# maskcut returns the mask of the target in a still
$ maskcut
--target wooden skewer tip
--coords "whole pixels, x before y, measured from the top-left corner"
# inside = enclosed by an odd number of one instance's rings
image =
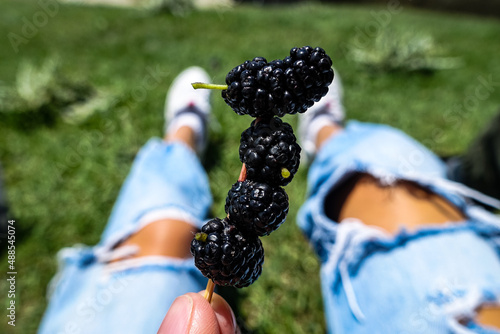
[[[209,279],[207,286],[205,290],[204,298],[210,303],[211,303],[212,298],[214,290],[215,285],[212,279]]]

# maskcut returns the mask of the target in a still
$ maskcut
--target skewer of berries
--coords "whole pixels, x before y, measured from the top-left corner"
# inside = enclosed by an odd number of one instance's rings
[[[278,118],[288,114],[303,113],[326,94],[334,76],[331,59],[322,48],[306,46],[300,48],[291,48],[289,57],[268,62],[264,57],[257,57],[233,68],[226,76],[226,85],[218,85],[199,83],[192,83],[194,88],[220,89],[225,102],[239,115],[249,115],[256,118],[241,135],[239,154],[242,165],[240,176],[229,191],[226,199],[225,210],[227,216],[223,219],[215,218],[208,221],[194,237],[191,243],[191,252],[194,257],[196,266],[208,280],[205,298],[210,302],[215,284],[225,286],[246,287],[253,283],[261,274],[264,260],[264,250],[259,237],[266,236],[277,229],[285,221],[289,207],[288,197],[283,187],[291,182],[299,166],[301,149],[297,142],[291,126]]]

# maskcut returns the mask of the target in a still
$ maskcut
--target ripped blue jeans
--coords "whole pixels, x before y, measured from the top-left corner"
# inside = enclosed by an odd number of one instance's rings
[[[400,132],[388,127],[351,122],[342,134],[331,140],[319,153],[309,172],[309,198],[299,213],[298,222],[315,247],[322,262],[321,277],[329,333],[461,333],[491,333],[473,323],[472,316],[475,305],[498,301],[500,271],[498,258],[499,248],[499,223],[496,217],[469,203],[469,196],[488,203],[492,200],[470,190],[444,180],[444,166],[435,156]],[[206,280],[195,267],[192,260],[177,260],[159,256],[152,256],[108,262],[134,252],[132,248],[113,248],[121,241],[153,221],[166,218],[180,219],[201,227],[212,203],[208,179],[196,156],[182,144],[166,144],[159,139],[152,139],[142,148],[122,189],[99,244],[93,247],[77,246],[61,250],[59,254],[60,270],[49,287],[49,304],[39,329],[39,334],[86,333],[155,333],[172,302],[178,295],[201,290],[206,286]],[[402,178],[415,180],[445,197],[464,211],[469,219],[463,222],[409,233],[403,231],[394,238],[354,220],[336,224],[324,215],[323,202],[326,195],[339,181],[354,171],[365,171],[377,176],[384,182]]]
[[[476,307],[487,303],[498,304],[500,297],[500,218],[475,205],[471,199],[498,207],[500,203],[473,190],[447,180],[445,165],[430,151],[403,133],[388,126],[351,121],[343,131],[326,142],[311,165],[308,176],[308,199],[298,212],[297,223],[311,242],[322,262],[320,273],[328,333],[499,333],[492,329],[482,327],[474,322]],[[373,175],[384,185],[401,179],[413,181],[442,196],[462,211],[466,217],[464,221],[445,224],[428,225],[412,233],[403,229],[393,236],[378,228],[366,225],[355,219],[345,219],[339,224],[325,215],[325,197],[354,172],[361,172]]]
[[[170,218],[186,221],[200,228],[208,213],[212,200],[208,179],[204,170],[195,154],[182,144],[167,144],[160,139],[151,139],[140,151],[124,184],[99,244],[93,247],[79,246],[62,249],[58,254],[60,268],[49,287],[49,304],[39,328],[39,334],[156,333],[173,300],[181,294],[200,291],[205,288],[207,281],[195,266],[193,259],[184,260],[158,256],[148,256],[126,259],[109,263],[114,259],[133,254],[137,250],[132,247],[114,248],[117,244],[148,224],[161,219]]]

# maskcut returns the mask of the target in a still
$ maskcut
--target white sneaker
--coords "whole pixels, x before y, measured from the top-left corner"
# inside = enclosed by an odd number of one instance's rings
[[[194,66],[186,69],[177,76],[171,85],[167,94],[165,104],[165,132],[170,133],[174,132],[179,128],[183,126],[190,126],[197,135],[196,150],[199,155],[203,152],[206,146],[208,134],[207,124],[211,113],[210,97],[211,89],[201,89],[195,90],[191,84],[197,82],[210,83],[211,80],[206,71],[199,67]]]
[[[320,101],[316,103],[304,113],[299,114],[299,137],[303,151],[305,152],[307,160],[312,161],[317,150],[316,145],[316,140],[319,130],[326,125],[331,124],[342,124],[345,117],[345,113],[342,101],[343,90],[340,78],[337,71],[334,70],[335,75],[332,83],[330,84],[328,93]]]

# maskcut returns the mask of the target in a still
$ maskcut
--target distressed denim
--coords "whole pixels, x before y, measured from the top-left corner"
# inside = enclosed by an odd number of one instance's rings
[[[321,277],[328,331],[338,333],[494,333],[472,322],[474,308],[482,303],[498,301],[500,271],[498,257],[500,250],[499,222],[497,217],[472,204],[470,198],[495,205],[495,201],[469,189],[444,179],[445,167],[432,153],[397,130],[384,126],[350,122],[343,133],[329,141],[319,153],[309,172],[309,198],[299,212],[298,223],[313,244],[322,262]],[[193,261],[151,256],[108,263],[110,259],[133,253],[134,249],[114,249],[115,245],[152,221],[167,217],[186,220],[199,228],[205,219],[212,202],[208,180],[196,156],[180,143],[167,145],[158,139],[152,139],[139,153],[121,192],[99,244],[93,247],[79,246],[62,249],[58,256],[61,263],[60,270],[51,283],[49,305],[38,333],[155,333],[173,300],[183,293],[203,290],[207,281],[194,266]],[[324,199],[329,190],[355,170],[368,172],[389,183],[397,179],[414,180],[447,198],[464,212],[469,219],[463,222],[426,228],[410,233],[403,230],[396,236],[390,236],[379,230],[352,219],[338,224],[326,218],[323,208]]]
[[[124,184],[99,244],[93,247],[79,245],[61,250],[58,255],[60,267],[49,288],[49,304],[39,329],[39,334],[85,333],[156,333],[166,313],[174,299],[181,294],[200,291],[205,287],[207,281],[195,266],[193,259],[184,260],[158,256],[149,256],[122,260],[110,263],[112,259],[134,253],[134,247],[114,248],[118,243],[148,224],[156,220],[166,218],[181,219],[201,228],[212,204],[212,200],[208,179],[204,170],[195,154],[181,143],[167,144],[159,139],[151,139],[140,151]]]
[[[309,239],[321,260],[321,280],[328,333],[496,333],[490,329],[482,328],[473,322],[474,310],[483,303],[498,303],[500,296],[500,218],[473,204],[473,200],[498,207],[500,202],[445,178],[447,168],[432,152],[400,131],[387,126],[350,121],[342,132],[330,139],[321,149],[310,167],[308,178],[308,198],[298,213],[297,223]],[[429,225],[414,232],[407,231],[403,228],[395,235],[390,235],[381,229],[366,225],[355,219],[346,219],[339,224],[326,216],[324,207],[327,194],[343,180],[356,172],[370,173],[386,185],[400,179],[414,181],[440,195],[459,208],[466,217],[465,221],[443,224]]]

